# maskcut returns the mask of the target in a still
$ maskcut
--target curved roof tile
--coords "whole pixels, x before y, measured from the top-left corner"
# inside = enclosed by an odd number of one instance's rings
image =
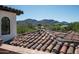
[[[58,37],[59,33],[57,31],[56,33],[58,34],[55,34],[55,30],[52,34],[51,36],[49,31],[49,33],[45,32],[47,31],[35,31],[37,32],[32,32],[24,34],[21,35],[14,38],[13,41],[10,42],[11,45],[18,46],[31,49],[36,50],[34,49],[39,50],[50,53],[62,54],[60,53],[66,54],[67,53],[68,54],[79,53],[79,42],[76,43],[75,41],[76,39],[75,40],[74,38],[73,41],[70,41],[68,40],[72,40],[73,39],[69,39],[64,38],[67,37],[65,36],[72,37],[73,35],[73,33],[74,33],[74,37],[75,35],[79,35],[77,34],[79,33],[75,34],[75,32],[73,32],[72,31],[65,33],[67,34],[60,33],[61,36],[63,34],[64,35],[63,40],[59,35]],[[61,40],[56,39],[58,38],[61,38]],[[56,36],[55,38],[53,35],[53,34]],[[40,32],[40,34],[38,33]],[[69,33],[71,34],[68,34]]]

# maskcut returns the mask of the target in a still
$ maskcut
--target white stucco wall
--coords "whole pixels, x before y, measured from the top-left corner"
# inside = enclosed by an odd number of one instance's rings
[[[5,41],[9,40],[15,36],[17,35],[16,30],[16,14],[14,13],[9,12],[0,10],[0,38],[4,40],[2,41]],[[10,20],[10,35],[1,35],[1,21],[2,17],[8,17]]]

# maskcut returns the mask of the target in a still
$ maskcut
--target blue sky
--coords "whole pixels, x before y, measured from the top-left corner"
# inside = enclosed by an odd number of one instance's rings
[[[22,10],[23,12],[24,10],[24,14],[23,14],[19,16],[17,16],[17,20],[24,20],[30,18],[38,20],[47,19],[53,19],[61,22],[62,21],[72,22],[79,21],[79,6],[77,5],[10,5],[10,7],[11,7]]]

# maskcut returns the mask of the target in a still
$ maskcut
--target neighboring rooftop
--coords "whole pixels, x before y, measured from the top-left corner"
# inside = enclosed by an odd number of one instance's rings
[[[49,31],[45,30],[46,31],[42,30],[41,30],[34,32],[26,33],[19,35],[14,38],[13,39],[10,43],[10,45],[16,46],[24,48],[27,48],[35,51],[35,50],[44,52],[51,53],[62,54],[60,53],[67,54],[74,54],[79,53],[79,34],[75,32],[71,31],[70,31],[66,33],[53,31]]]
[[[16,13],[16,15],[24,14],[23,13],[23,11],[13,8],[6,6],[0,5],[0,10],[8,11],[9,12]]]

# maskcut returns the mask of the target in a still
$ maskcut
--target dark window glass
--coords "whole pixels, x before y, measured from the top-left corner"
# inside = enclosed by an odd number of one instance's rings
[[[10,21],[8,17],[3,17],[1,21],[2,25],[1,23],[1,34],[4,35],[10,34]]]

